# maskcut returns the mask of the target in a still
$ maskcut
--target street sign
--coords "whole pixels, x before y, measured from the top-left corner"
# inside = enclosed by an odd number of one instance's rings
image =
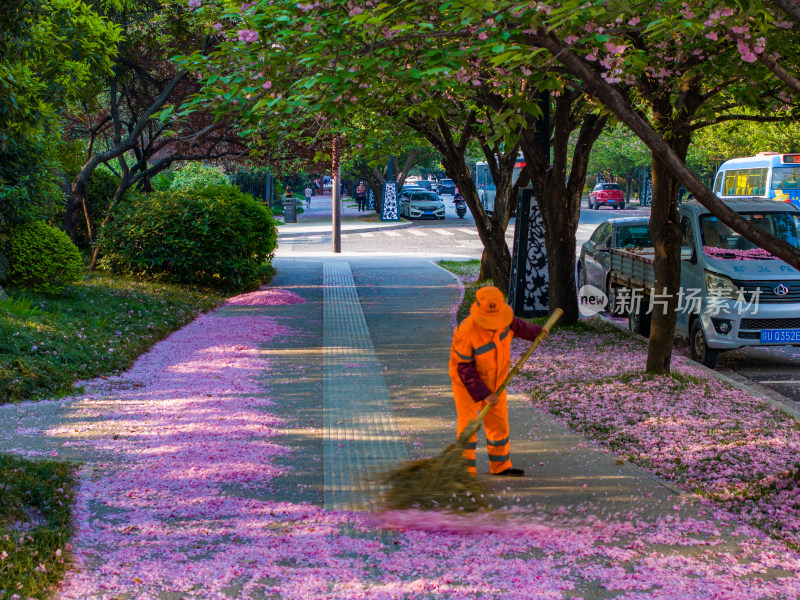
[[[518,193],[518,201],[516,214],[510,285],[508,298],[515,315],[522,317],[544,316],[549,314],[548,298],[549,277],[548,273],[544,221],[531,188],[521,188]]]

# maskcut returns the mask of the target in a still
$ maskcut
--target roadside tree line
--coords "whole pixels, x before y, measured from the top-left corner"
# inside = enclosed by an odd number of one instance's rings
[[[331,138],[346,139],[353,134],[353,122],[379,118],[396,130],[410,129],[440,152],[445,171],[459,186],[474,216],[484,248],[484,272],[502,289],[507,289],[511,263],[503,234],[516,208],[516,189],[531,184],[546,222],[551,305],[565,308],[567,323],[578,319],[573,269],[575,232],[592,149],[610,119],[628,128],[650,152],[653,189],[650,225],[655,248],[656,285],[675,298],[679,283],[678,189],[682,185],[727,225],[794,266],[800,266],[800,251],[747,223],[722,203],[687,165],[692,140],[703,129],[727,122],[786,123],[798,115],[798,8],[791,0],[752,2],[745,7],[735,2],[587,3],[578,1],[525,3],[502,0],[473,3],[412,0],[388,4],[331,0],[306,4],[277,0],[233,7],[223,2],[193,2],[192,20],[218,33],[218,43],[206,55],[196,52],[177,61],[202,81],[202,91],[179,112],[183,117],[200,108],[234,120],[248,120],[256,129],[282,123],[289,131],[313,118]],[[669,370],[675,323],[674,310],[653,317],[647,368],[655,373]],[[480,148],[497,187],[494,214],[485,214],[464,156],[473,144]],[[528,166],[520,182],[511,182],[514,159],[521,150]],[[544,102],[551,113],[547,130],[541,126]]]
[[[706,130],[786,127],[798,114],[798,7],[790,0],[649,3],[521,2],[497,0],[478,2],[411,0],[389,3],[324,0],[308,4],[277,0],[236,4],[221,0],[115,0],[90,7],[79,0],[28,0],[3,17],[7,31],[2,68],[22,79],[38,73],[26,86],[3,83],[0,107],[0,164],[5,202],[0,228],[61,208],[64,229],[75,242],[84,235],[92,251],[92,266],[99,260],[99,229],[131,188],[149,192],[160,175],[177,162],[213,159],[285,169],[335,160],[369,183],[378,196],[388,155],[399,158],[394,169],[402,181],[416,162],[437,153],[448,177],[456,182],[473,214],[484,249],[482,274],[506,291],[512,262],[503,235],[515,211],[518,187],[532,186],[546,223],[551,305],[564,307],[566,323],[578,318],[573,268],[575,239],[583,189],[601,154],[625,178],[649,156],[653,182],[651,229],[656,252],[656,284],[675,297],[679,279],[678,191],[681,185],[725,223],[787,262],[800,267],[800,252],[745,222],[718,200],[707,187],[708,174],[693,172],[692,147],[711,155],[725,150]],[[654,372],[669,370],[675,312],[653,316],[647,367]],[[486,161],[498,190],[493,213],[485,212],[469,168],[476,157]],[[92,201],[92,177],[115,189],[104,204]],[[19,177],[16,166],[35,156],[33,177]],[[527,167],[518,181],[512,181],[514,162],[521,151]],[[76,47],[56,65],[46,53],[67,52]],[[54,180],[67,201],[53,201]],[[613,140],[625,141],[622,153]]]

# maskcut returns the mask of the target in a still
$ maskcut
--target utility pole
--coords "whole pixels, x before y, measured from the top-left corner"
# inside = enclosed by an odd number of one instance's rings
[[[339,144],[338,136],[333,139],[332,162],[332,253],[341,253],[341,178],[340,167]]]

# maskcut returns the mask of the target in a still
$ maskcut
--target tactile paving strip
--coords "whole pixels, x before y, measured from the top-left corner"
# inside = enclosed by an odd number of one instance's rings
[[[387,389],[358,296],[349,263],[342,261],[323,263],[324,304],[323,313],[323,375],[325,469],[324,478],[324,507],[331,510],[370,510],[376,508],[380,498],[381,487],[374,479],[375,474],[396,467],[408,458],[393,412]]]

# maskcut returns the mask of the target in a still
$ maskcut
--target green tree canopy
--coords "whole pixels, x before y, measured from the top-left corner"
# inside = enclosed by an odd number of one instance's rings
[[[84,97],[111,68],[111,61],[120,40],[120,29],[80,0],[7,0],[2,3],[3,16],[0,22],[3,30],[0,34],[0,152],[11,142],[43,136],[57,111],[72,102]]]

